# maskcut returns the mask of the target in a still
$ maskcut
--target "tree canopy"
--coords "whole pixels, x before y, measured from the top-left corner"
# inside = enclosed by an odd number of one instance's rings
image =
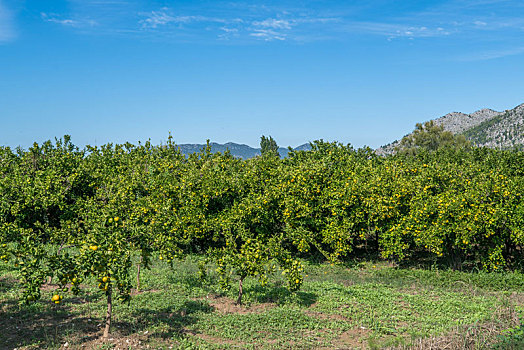
[[[262,134],[260,143],[261,151],[262,156],[275,156],[280,157],[278,150],[278,146],[276,142],[271,136],[267,137],[263,135]]]
[[[395,148],[398,153],[409,154],[415,154],[422,150],[435,151],[442,148],[464,148],[469,146],[470,142],[466,139],[464,135],[455,135],[449,131],[445,131],[443,126],[435,124],[434,121],[429,121],[423,124],[417,123],[414,131],[410,134],[402,138],[399,145]]]

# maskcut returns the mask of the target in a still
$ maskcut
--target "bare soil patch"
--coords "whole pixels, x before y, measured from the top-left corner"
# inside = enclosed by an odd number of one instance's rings
[[[203,301],[207,301],[212,308],[217,311],[225,314],[232,313],[241,314],[260,313],[276,307],[276,304],[270,303],[262,303],[246,305],[239,305],[232,299],[226,297],[216,296],[209,296],[208,298],[198,299]]]
[[[357,327],[344,332],[337,338],[333,342],[333,349],[368,349],[368,343],[367,341],[371,333],[371,331],[362,327]]]

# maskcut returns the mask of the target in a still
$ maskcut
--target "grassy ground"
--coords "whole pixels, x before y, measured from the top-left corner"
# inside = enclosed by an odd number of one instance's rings
[[[87,289],[78,297],[66,297],[61,305],[55,305],[49,302],[54,286],[46,286],[42,300],[30,306],[18,306],[19,291],[15,273],[9,266],[0,264],[0,349],[64,348],[125,349],[145,348],[178,349],[370,349],[377,348],[451,349],[523,348],[519,318],[524,302],[524,276],[519,273],[467,273],[437,270],[401,269],[384,262],[356,264],[350,267],[307,263],[305,282],[301,291],[289,294],[278,274],[264,287],[251,280],[245,282],[245,306],[234,305],[237,290],[233,287],[228,293],[220,294],[212,275],[206,284],[198,278],[197,257],[191,257],[173,267],[159,261],[151,270],[142,272],[141,291],[135,291],[130,305],[116,303],[111,338],[106,344],[100,341],[102,323],[105,310],[103,293],[95,289]]]

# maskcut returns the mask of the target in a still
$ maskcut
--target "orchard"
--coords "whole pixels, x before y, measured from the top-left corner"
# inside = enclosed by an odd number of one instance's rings
[[[303,282],[302,259],[323,259],[335,263],[366,253],[399,262],[414,262],[422,258],[455,269],[476,269],[494,271],[521,269],[524,234],[524,155],[520,152],[479,148],[447,149],[383,157],[376,156],[370,149],[357,149],[336,143],[314,142],[310,151],[293,151],[283,160],[273,153],[245,160],[235,158],[228,153],[212,153],[209,145],[196,155],[184,156],[170,137],[164,145],[139,144],[107,145],[80,149],[67,136],[57,141],[34,145],[27,150],[0,147],[0,259],[16,268],[23,286],[21,303],[31,303],[40,299],[42,286],[50,285],[56,288],[48,303],[61,304],[91,281],[107,298],[107,313],[103,336],[108,337],[111,324],[113,298],[130,303],[132,288],[140,288],[140,268],[147,269],[154,258],[173,264],[187,254],[202,255],[201,274],[203,279],[211,268],[220,276],[220,286],[225,289],[238,282],[238,304],[242,303],[243,282],[248,276],[266,284],[270,274],[279,273],[286,277],[288,290],[297,291]],[[139,260],[138,276],[131,275],[133,261]]]

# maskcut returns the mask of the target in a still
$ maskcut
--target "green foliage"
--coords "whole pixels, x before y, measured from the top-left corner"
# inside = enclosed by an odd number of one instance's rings
[[[226,291],[235,280],[239,282],[239,303],[242,295],[242,282],[247,278],[254,278],[264,285],[275,271],[281,272],[289,291],[297,291],[303,283],[303,266],[299,258],[326,259],[335,264],[362,252],[401,262],[418,262],[419,257],[434,265],[491,271],[521,268],[524,239],[524,156],[521,152],[462,147],[454,148],[439,127],[420,127],[414,153],[381,158],[368,149],[354,149],[349,145],[316,141],[310,151],[291,151],[285,160],[269,154],[247,160],[236,159],[228,153],[212,153],[209,144],[200,152],[185,158],[170,137],[166,145],[139,144],[109,145],[79,149],[71,143],[69,137],[15,152],[8,148],[0,148],[0,259],[11,264],[18,271],[23,288],[22,302],[33,302],[41,297],[41,286],[52,281],[56,288],[54,303],[59,304],[68,293],[80,293],[87,280],[109,297],[115,292],[122,301],[129,301],[133,285],[131,256],[139,254],[141,266],[147,269],[156,258],[172,264],[187,254],[195,253],[205,255],[200,268],[203,276],[213,268]]]
[[[493,349],[501,350],[506,349],[522,349],[524,346],[524,325],[519,325],[521,326],[509,330],[500,335],[497,342],[494,344]]]
[[[396,147],[396,152],[404,154],[415,154],[421,150],[434,151],[441,148],[464,148],[469,146],[471,144],[466,139],[464,135],[455,135],[449,131],[445,131],[443,126],[436,125],[433,120],[422,124],[417,122],[415,129],[411,134],[404,137],[400,142],[399,146]]]
[[[163,260],[152,261],[150,270],[143,271],[141,292],[135,295],[131,303],[116,302],[115,322],[119,327],[105,346],[116,348],[121,344],[131,348],[176,348],[227,349],[231,348],[276,349],[347,348],[350,343],[365,349],[373,343],[379,348],[403,344],[407,349],[425,337],[438,338],[440,348],[451,347],[464,337],[469,347],[481,348],[499,340],[499,349],[518,348],[522,341],[522,330],[518,328],[514,316],[519,307],[515,303],[522,298],[522,273],[479,273],[394,267],[388,262],[363,262],[350,268],[346,266],[303,262],[305,266],[303,286],[299,292],[291,293],[281,286],[286,282],[280,273],[270,274],[266,286],[260,286],[258,278],[246,278],[244,282],[245,292],[245,306],[232,305],[238,289],[232,288],[219,298],[214,294],[219,276],[211,270],[205,284],[197,278],[199,255],[191,255],[172,266]],[[0,302],[2,306],[0,349],[35,348],[60,349],[68,341],[68,348],[100,348],[100,342],[92,336],[94,325],[103,321],[104,293],[97,290],[95,277],[83,281],[86,290],[76,298],[65,297],[59,305],[43,301],[20,307],[16,303],[16,295],[7,283],[13,279],[8,265],[0,263]],[[47,290],[42,292],[45,299],[50,298],[53,292]],[[91,300],[89,305],[77,302],[84,298]],[[476,329],[481,337],[470,336]],[[497,335],[502,333],[504,337],[497,340]],[[462,327],[453,338],[457,327]]]
[[[261,150],[261,155],[264,156],[268,156],[279,157],[278,146],[275,140],[270,136],[268,138],[263,135],[261,138],[260,144]]]

